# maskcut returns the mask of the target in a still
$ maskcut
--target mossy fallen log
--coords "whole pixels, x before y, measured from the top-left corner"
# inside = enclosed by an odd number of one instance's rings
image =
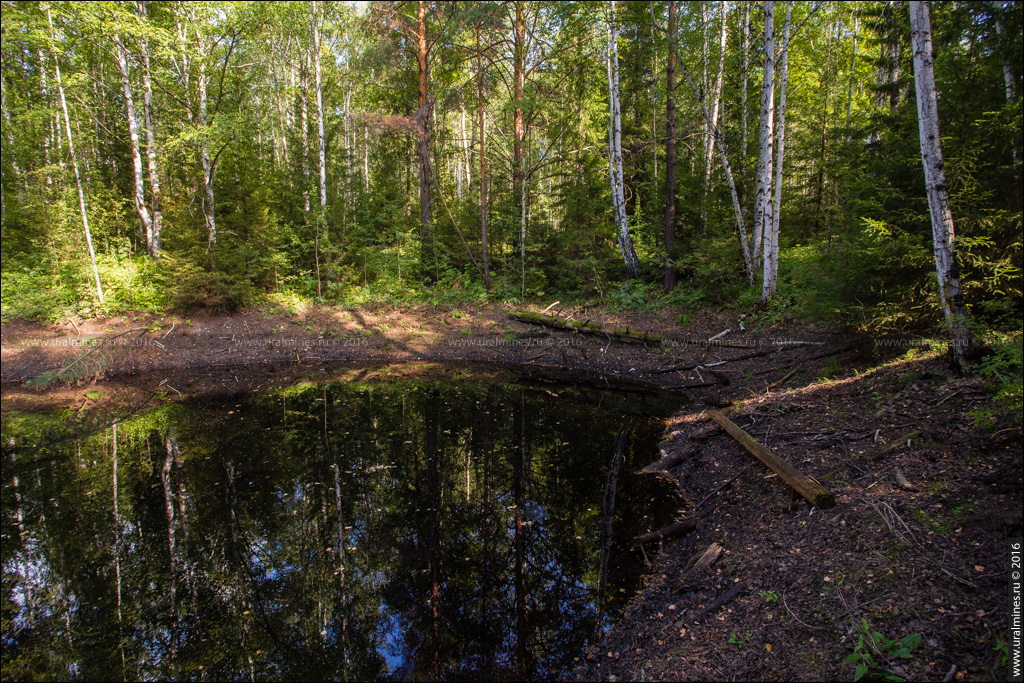
[[[587,334],[604,335],[627,342],[660,344],[663,340],[662,336],[648,332],[615,327],[594,322],[589,320],[583,321],[572,320],[555,315],[535,313],[523,311],[509,313],[510,318],[523,322],[542,325],[553,328]]]

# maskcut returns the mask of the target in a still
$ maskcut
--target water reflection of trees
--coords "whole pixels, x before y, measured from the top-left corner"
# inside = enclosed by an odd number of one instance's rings
[[[572,399],[525,388],[465,383],[408,383],[383,386],[307,385],[230,403],[198,403],[164,408],[73,443],[32,449],[47,425],[27,416],[4,424],[3,663],[6,676],[92,679],[273,678],[501,678],[542,676],[567,665],[603,623],[605,607],[636,586],[637,568],[615,542],[666,522],[676,505],[655,481],[634,476],[638,458],[649,459],[660,428],[650,420],[623,417],[625,405],[615,399]]]

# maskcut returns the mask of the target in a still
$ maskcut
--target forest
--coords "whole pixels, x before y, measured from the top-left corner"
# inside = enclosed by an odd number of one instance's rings
[[[1020,1],[439,1],[0,1],[2,122],[0,172],[2,650],[4,680],[372,679],[495,680],[1001,680],[1019,653],[1019,613],[1006,606],[1022,532],[1022,191],[1024,7]]]
[[[943,314],[919,130],[911,14],[901,2],[815,2],[199,3],[154,1],[77,3],[3,2],[3,316],[45,319],[210,307],[228,310],[275,298],[334,302],[575,300],[693,308],[764,305],[792,308],[813,319],[844,319],[875,330],[941,330]],[[937,119],[948,199],[949,239],[968,324],[980,332],[1019,328],[1021,308],[1021,4],[1014,2],[938,2],[929,4]]]

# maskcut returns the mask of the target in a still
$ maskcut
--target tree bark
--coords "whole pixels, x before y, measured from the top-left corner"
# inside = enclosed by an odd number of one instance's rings
[[[482,252],[485,290],[490,291],[491,285],[487,235],[487,187],[485,141],[486,140],[485,125],[484,96],[484,75],[482,59],[481,34],[481,28],[479,20],[475,26],[477,73],[478,123],[479,131],[479,153],[480,175],[479,187],[480,199]]]
[[[431,201],[429,182],[429,164],[430,124],[431,118],[427,87],[429,77],[426,26],[426,2],[419,0],[417,11],[417,24],[418,106],[417,115],[420,194],[421,275],[425,282],[429,280],[429,270],[434,260]]]
[[[621,141],[621,117],[617,42],[618,38],[618,26],[615,17],[615,0],[611,0],[610,7],[608,72],[609,84],[610,117],[609,128],[610,166],[611,186],[619,247],[627,269],[631,278],[635,279],[640,277],[640,266],[629,231],[625,207],[623,167]]]
[[[762,238],[765,228],[771,230],[771,188],[773,141],[774,95],[775,46],[774,27],[774,0],[766,0],[764,4],[765,26],[764,64],[759,129],[759,150],[756,174],[754,218],[752,227],[753,237],[752,260],[755,268],[760,265]]]
[[[152,254],[153,234],[153,226],[151,217],[145,201],[144,180],[136,113],[130,77],[130,70],[127,53],[120,37],[115,35],[113,39],[115,46],[116,58],[121,78],[125,101],[134,176],[134,191],[133,198],[135,208],[140,220],[148,251]]]
[[[70,154],[75,176],[81,216],[95,281],[97,296],[100,303],[104,303],[104,297],[89,225],[84,192],[81,177],[79,173],[77,158],[74,147],[70,121],[59,65],[59,61],[55,49],[51,53],[54,60],[56,78]],[[46,10],[51,36],[56,41],[51,13],[48,4]]]
[[[161,254],[162,212],[162,199],[158,168],[155,133],[155,123],[148,40],[144,37],[141,42],[141,53],[143,62],[144,116],[146,135],[148,173],[150,182],[151,208],[151,232],[152,238],[149,244],[150,256],[155,259],[159,259]],[[138,0],[137,5],[140,17],[147,19],[146,4],[143,0]]]
[[[317,106],[319,177],[319,192],[321,215],[326,209],[327,198],[326,175],[325,139],[323,108],[321,56],[321,40],[320,27],[321,19],[319,2],[314,1],[313,6],[312,24],[313,42],[313,61],[315,90]]]
[[[516,0],[515,5],[515,12],[513,32],[513,89],[514,121],[512,175],[513,173],[512,191],[513,201],[521,199],[519,208],[521,277],[522,295],[525,299],[526,210],[525,195],[525,126],[523,108],[523,100],[525,80],[525,67],[526,41],[524,0]]]
[[[1013,65],[1010,53],[1005,44],[1006,39],[1002,16],[1004,9],[1004,3],[1000,0],[991,1],[996,30],[999,40],[999,49],[1002,61],[1006,99],[1009,104],[1016,100],[1016,81],[1013,71]],[[1021,148],[1015,143],[1013,149],[1013,160],[1015,177],[1020,177]]]
[[[667,293],[676,287],[677,275],[671,260],[675,242],[676,204],[676,143],[675,139],[676,117],[675,97],[677,49],[677,0],[670,0],[668,4],[668,51],[666,75],[666,153],[665,216],[665,267],[663,287]]]
[[[934,252],[941,305],[950,336],[952,359],[958,370],[965,373],[970,370],[966,356],[971,340],[967,327],[967,312],[959,281],[959,266],[955,248],[955,233],[944,169],[941,146],[934,74],[934,55],[931,35],[929,3],[920,1],[910,1],[910,15],[921,152],[933,232]]]
[[[762,292],[762,301],[767,303],[776,290],[778,269],[780,216],[783,172],[787,86],[788,80],[788,48],[790,35],[792,0],[786,2],[786,13],[779,83],[780,95],[778,109],[778,119],[776,136],[777,148],[775,189],[773,210],[771,214],[771,223],[770,230],[766,220],[766,228],[764,242],[764,262]]]
[[[208,104],[207,85],[208,77],[206,69],[205,58],[200,65],[198,82],[199,100],[199,112],[198,123],[201,130],[201,165],[203,174],[204,192],[203,213],[208,236],[208,251],[212,251],[215,247],[217,238],[215,208],[215,198],[213,184],[213,167],[209,149],[208,134]]]
[[[710,180],[714,151],[714,147],[711,143],[714,129],[718,124],[723,88],[725,65],[725,58],[728,36],[728,26],[727,21],[728,1],[719,2],[720,19],[719,36],[719,58],[715,81],[711,91],[711,103],[709,137],[705,150],[704,167],[705,195],[708,191],[707,186]]]

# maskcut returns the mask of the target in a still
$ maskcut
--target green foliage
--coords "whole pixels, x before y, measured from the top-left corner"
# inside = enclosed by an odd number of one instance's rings
[[[758,591],[758,595],[763,598],[767,602],[774,602],[778,601],[779,596],[775,591],[767,590]]]
[[[974,368],[977,373],[987,379],[994,393],[994,406],[987,406],[971,411],[977,427],[993,426],[999,418],[1007,418],[1020,425],[1024,409],[1024,353],[1021,332],[1011,337],[1005,336],[998,339],[991,352],[980,362]]]
[[[868,675],[873,679],[898,682],[905,679],[890,672],[887,667],[891,666],[891,662],[897,660],[909,660],[920,646],[923,638],[921,634],[911,634],[898,639],[889,639],[879,632],[871,629],[866,619],[862,619],[860,624],[855,624],[854,628],[858,633],[858,639],[853,651],[844,661],[844,665],[855,665],[853,680],[858,681]]]

